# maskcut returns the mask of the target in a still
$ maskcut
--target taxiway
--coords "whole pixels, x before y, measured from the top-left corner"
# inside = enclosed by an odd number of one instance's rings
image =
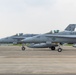
[[[52,51],[51,50],[47,48],[45,49],[46,48],[40,49],[42,48],[37,49],[36,47],[36,49],[32,48],[26,48],[26,51],[22,51],[20,46],[0,46],[0,74],[76,74],[76,48],[74,48],[69,46],[65,46],[61,47],[63,48],[63,51],[62,52]]]

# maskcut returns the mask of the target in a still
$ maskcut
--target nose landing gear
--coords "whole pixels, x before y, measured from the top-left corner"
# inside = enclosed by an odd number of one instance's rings
[[[23,45],[22,50],[24,51],[26,49]]]

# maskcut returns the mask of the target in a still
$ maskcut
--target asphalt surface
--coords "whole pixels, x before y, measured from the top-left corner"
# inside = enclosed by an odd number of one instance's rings
[[[63,51],[61,52],[56,51],[58,50],[54,51],[51,51],[51,50],[47,48],[45,49],[46,48],[40,49],[42,48],[37,49],[36,47],[36,49],[30,48],[26,48],[26,51],[22,51],[20,46],[0,46],[0,74],[7,75],[5,74],[10,75],[18,75],[33,74],[31,75],[35,74],[39,75],[42,74],[53,75],[53,74],[57,75],[61,74],[59,75],[76,75],[76,48],[71,47],[67,46],[63,46],[62,49],[63,47]]]

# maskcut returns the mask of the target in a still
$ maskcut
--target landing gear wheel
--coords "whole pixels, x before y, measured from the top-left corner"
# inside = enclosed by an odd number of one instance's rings
[[[55,50],[55,47],[53,46],[52,45],[51,50]]]
[[[25,47],[22,47],[23,52],[25,49]]]
[[[62,48],[58,48],[58,52],[62,52]]]

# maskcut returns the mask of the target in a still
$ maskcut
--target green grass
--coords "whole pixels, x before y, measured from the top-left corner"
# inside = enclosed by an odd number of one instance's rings
[[[22,44],[13,44],[13,46],[22,46]],[[28,44],[24,44],[25,46],[29,46],[31,44],[26,43]]]
[[[13,46],[22,46],[22,44],[13,44]]]
[[[67,44],[64,46],[72,46],[74,44]]]
[[[15,45],[11,45],[14,46],[22,46],[22,44],[13,44]],[[65,46],[72,46],[74,44],[65,44]],[[29,46],[29,44],[25,44],[25,46]]]

